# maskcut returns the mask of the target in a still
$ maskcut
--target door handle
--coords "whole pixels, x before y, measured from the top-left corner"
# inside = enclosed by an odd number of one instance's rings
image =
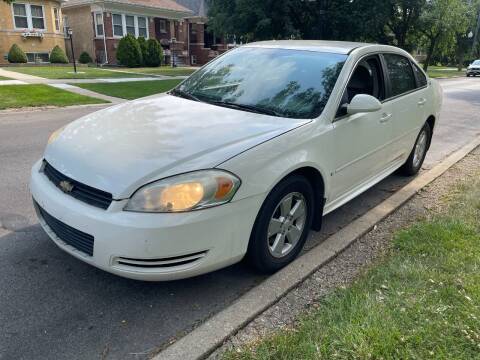
[[[422,98],[418,101],[418,105],[421,106],[425,105],[427,101],[426,99]]]
[[[380,123],[385,123],[389,121],[391,119],[392,115],[390,112],[390,114],[388,113],[384,113],[380,119]]]

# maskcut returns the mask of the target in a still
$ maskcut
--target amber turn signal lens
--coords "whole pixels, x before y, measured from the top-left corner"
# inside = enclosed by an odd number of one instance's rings
[[[225,198],[230,192],[234,187],[234,183],[231,179],[224,177],[218,177],[216,178],[217,186],[217,190],[215,194],[215,199],[219,200]]]

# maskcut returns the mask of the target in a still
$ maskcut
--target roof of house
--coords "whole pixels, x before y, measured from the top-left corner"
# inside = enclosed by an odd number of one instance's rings
[[[207,17],[208,11],[208,6],[206,1],[204,0],[176,0],[177,3],[193,11],[194,15],[194,16],[203,17]]]
[[[188,14],[192,14],[192,10],[185,7],[173,0],[104,0],[106,1],[98,0],[68,0],[62,5],[67,8],[75,6],[91,4],[97,3],[113,3],[145,7],[153,9],[159,9],[177,12],[182,12]]]

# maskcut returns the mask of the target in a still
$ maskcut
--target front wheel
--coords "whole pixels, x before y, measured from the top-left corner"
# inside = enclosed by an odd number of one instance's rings
[[[270,193],[264,203],[257,217],[251,236],[247,256],[251,264],[258,270],[265,273],[272,273],[287,265],[297,257],[305,244],[309,230],[312,224],[314,205],[314,192],[310,183],[305,177],[294,175],[280,182]]]
[[[401,173],[407,176],[412,176],[418,173],[422,166],[428,150],[430,143],[432,132],[429,124],[425,123],[418,136],[413,149],[409,157],[404,165],[400,169]]]

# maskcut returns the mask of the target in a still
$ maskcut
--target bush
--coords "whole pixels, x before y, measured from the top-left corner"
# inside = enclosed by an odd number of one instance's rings
[[[17,44],[13,44],[10,49],[8,55],[8,61],[11,63],[27,63],[27,57],[25,53]]]
[[[143,59],[141,49],[139,44],[136,38],[132,34],[128,34],[120,40],[118,47],[116,56],[119,63],[125,66],[130,67],[140,67],[143,63]]]
[[[156,39],[150,39],[146,42],[146,46],[145,65],[148,66],[152,67],[156,67],[160,66],[163,56],[163,52],[162,48],[159,43]]]
[[[146,57],[147,46],[147,42],[145,38],[143,37],[139,37],[137,40],[141,50],[142,56],[142,65],[145,65]]]
[[[61,63],[65,64],[69,62],[67,57],[64,51],[57,45],[52,50],[50,54],[50,58],[49,59],[51,63]]]
[[[91,57],[88,53],[89,52],[83,51],[85,52],[82,52],[79,58],[79,62],[82,64],[88,64],[93,62],[92,58]]]

